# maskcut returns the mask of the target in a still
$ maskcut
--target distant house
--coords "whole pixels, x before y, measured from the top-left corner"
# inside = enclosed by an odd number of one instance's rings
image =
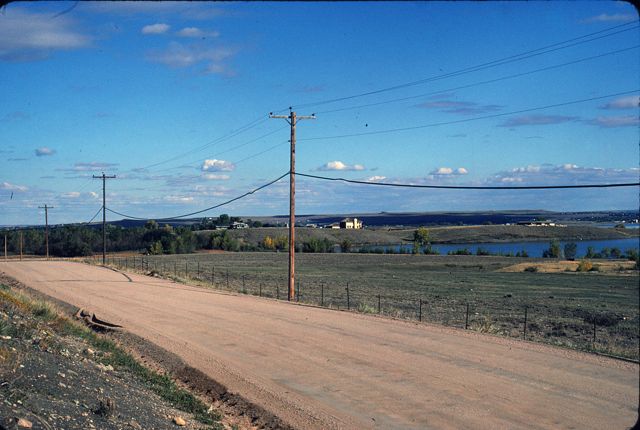
[[[540,220],[536,220],[534,221],[530,221],[518,222],[517,224],[519,225],[536,227],[539,226],[564,227],[566,227],[566,225],[557,224],[557,223],[547,220],[542,221]]]
[[[242,229],[247,228],[250,226],[246,223],[242,222],[234,222],[228,227],[231,229]]]
[[[341,229],[362,229],[363,225],[362,221],[361,221],[356,218],[346,218],[341,221],[340,220],[339,227]]]

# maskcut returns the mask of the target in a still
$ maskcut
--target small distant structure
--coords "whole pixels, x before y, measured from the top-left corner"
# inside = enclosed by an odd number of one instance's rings
[[[340,220],[339,227],[341,229],[362,229],[363,225],[362,221],[357,219],[358,218],[346,218],[341,221]]]
[[[228,227],[231,229],[244,229],[249,227],[250,226],[246,223],[242,222],[234,222]]]
[[[536,227],[541,226],[542,226],[565,227],[566,225],[557,224],[557,223],[547,220],[541,221],[543,220],[537,220],[533,221],[528,221],[518,222],[517,225],[530,226]]]

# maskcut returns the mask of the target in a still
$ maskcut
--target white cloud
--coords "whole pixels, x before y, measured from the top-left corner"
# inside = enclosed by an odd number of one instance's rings
[[[640,118],[637,116],[629,115],[627,116],[620,116],[600,117],[587,121],[589,124],[597,126],[604,128],[611,128],[633,126],[637,127],[640,123]]]
[[[155,23],[157,24],[148,25],[144,26],[141,30],[142,35],[143,34],[162,34],[167,32],[170,28],[171,27],[167,24],[163,23]]]
[[[487,182],[508,183],[520,183],[532,185],[568,185],[575,184],[608,183],[638,182],[640,169],[636,168],[624,169],[605,168],[595,167],[582,167],[573,163],[566,163],[558,165],[545,164],[538,166],[517,167],[507,171],[500,172],[487,180]]]
[[[213,47],[200,44],[186,45],[176,42],[171,42],[165,50],[152,52],[147,55],[148,60],[176,68],[185,68],[200,64],[205,64],[204,73],[233,74],[223,62],[227,59],[235,55],[235,50],[224,46],[217,46]]]
[[[541,166],[533,165],[529,165],[525,167],[517,167],[512,169],[512,172],[520,172],[518,173],[527,172],[539,172],[541,168],[539,167]]]
[[[36,156],[40,157],[45,156],[51,156],[55,154],[57,150],[47,147],[40,147],[42,148],[37,148],[35,151]]]
[[[214,38],[220,36],[219,32],[215,31],[204,31],[197,27],[186,27],[175,33],[181,37],[191,38],[206,37],[212,37]]]
[[[637,109],[640,105],[640,96],[626,96],[628,97],[623,97],[615,100],[604,105],[599,108],[603,109]]]
[[[94,198],[98,198],[99,196],[99,194],[95,192],[92,191],[88,193],[90,197]]]
[[[80,162],[74,164],[73,168],[55,169],[59,171],[76,172],[86,172],[102,170],[113,169],[119,164],[115,163],[91,162]]]
[[[194,201],[194,197],[190,196],[180,196],[168,195],[163,198],[166,201],[174,203],[190,203]]]
[[[92,41],[89,37],[74,30],[75,21],[66,16],[59,16],[54,19],[47,13],[36,13],[28,12],[19,7],[7,6],[0,16],[0,61],[32,61],[46,59],[54,50],[66,50],[77,49],[89,46]]]
[[[607,23],[616,22],[629,22],[638,18],[631,14],[608,14],[604,13],[599,15],[588,18],[582,21],[584,23],[603,22]]]
[[[61,197],[67,199],[75,199],[80,197],[80,192],[75,192],[75,191],[73,192],[68,192],[61,194]]]
[[[366,179],[367,182],[377,182],[382,181],[386,179],[386,176],[381,176],[375,175],[377,176],[372,176]]]
[[[5,190],[13,191],[24,192],[28,190],[28,187],[14,184],[7,182],[4,182],[0,183],[0,189]]]
[[[321,171],[360,171],[365,170],[364,166],[360,164],[349,165],[342,162],[343,161],[332,161],[328,162],[322,166],[321,166],[314,170]]]
[[[186,27],[176,33],[178,36],[185,37],[200,37],[204,35],[205,33],[200,29],[196,27]]]
[[[210,171],[214,172],[227,171],[232,171],[235,169],[235,165],[229,161],[213,159],[205,159],[201,168],[202,171]]]
[[[438,167],[440,168],[434,170],[429,173],[429,175],[441,176],[452,175],[464,175],[468,174],[468,170],[466,168],[462,167],[455,169],[448,167]]]
[[[230,176],[229,175],[221,174],[212,174],[208,173],[203,175],[204,178],[210,180],[229,180],[230,178]]]

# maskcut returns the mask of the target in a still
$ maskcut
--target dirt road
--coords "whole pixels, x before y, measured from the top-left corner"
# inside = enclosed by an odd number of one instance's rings
[[[67,262],[1,262],[0,270],[35,289],[74,305],[84,307],[181,357],[189,364],[298,428],[462,429],[530,428],[621,429],[632,427],[637,417],[639,370],[637,365],[580,353],[459,330],[301,306],[254,297],[229,295],[129,273],[132,283],[122,274],[107,269]]]

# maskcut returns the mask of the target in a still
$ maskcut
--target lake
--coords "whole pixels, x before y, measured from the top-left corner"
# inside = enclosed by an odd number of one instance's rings
[[[441,255],[446,255],[450,251],[454,251],[465,248],[475,255],[479,247],[480,248],[492,254],[515,254],[523,250],[527,253],[529,257],[542,257],[544,250],[548,249],[550,241],[522,241],[518,242],[490,243],[462,244],[435,244],[431,245],[432,249],[439,251]],[[639,252],[640,245],[640,241],[638,237],[622,239],[603,240],[565,241],[560,241],[561,249],[564,249],[565,244],[571,242],[575,242],[577,246],[577,258],[583,257],[587,252],[588,247],[593,247],[594,252],[599,252],[605,248],[617,248],[623,252],[629,249],[634,249]],[[386,250],[390,248],[397,252],[402,248],[408,252],[412,250],[412,244],[402,244],[404,245],[386,246],[369,246],[364,248],[369,250],[378,249],[382,249]]]

